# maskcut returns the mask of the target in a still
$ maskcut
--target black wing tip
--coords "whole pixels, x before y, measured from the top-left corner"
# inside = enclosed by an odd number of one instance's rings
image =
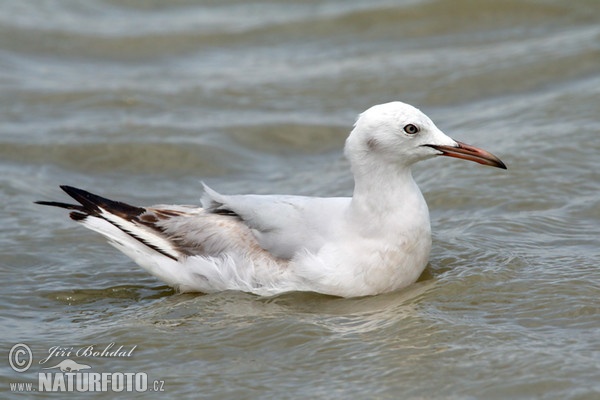
[[[82,205],[75,205],[61,202],[43,201],[35,201],[36,204],[58,207],[73,210],[69,215],[74,221],[81,222],[85,220],[89,217],[96,217],[104,219],[135,239],[157,252],[176,261],[177,257],[164,250],[116,223],[106,219],[102,214],[102,210],[124,219],[149,226],[159,231],[161,230],[155,226],[144,221],[140,221],[138,217],[147,211],[145,208],[132,206],[128,204],[108,199],[94,194],[81,189],[66,185],[60,185],[60,188]]]
[[[79,221],[83,220],[88,215],[94,215],[98,213],[99,209],[93,203],[86,199],[95,196],[80,189],[65,185],[60,185],[61,188],[75,200],[76,200],[81,204],[73,204],[61,202],[47,201],[36,201],[33,203],[41,205],[49,206],[78,211],[70,214],[72,219]]]
[[[51,206],[65,209],[70,210],[76,210],[69,214],[71,219],[80,222],[87,218],[89,215],[88,211],[82,206],[73,204],[59,202],[47,201],[36,201],[33,203],[46,206]]]
[[[72,220],[80,222],[86,219],[89,215],[89,214],[82,212],[71,212],[69,215]]]
[[[46,201],[35,201],[34,204],[57,207],[66,209],[73,210],[83,211],[83,207],[80,205],[71,204],[67,203],[60,202]]]
[[[70,186],[66,185],[60,185],[59,187],[64,191],[70,196],[74,198],[78,196],[88,196],[86,195],[96,196],[86,191],[85,190]]]
[[[49,206],[53,206],[57,207],[66,208],[69,206],[73,206],[72,205],[65,203],[58,202],[44,201],[34,201],[34,204]]]
[[[111,200],[103,198],[81,189],[66,185],[60,185],[60,188],[75,200],[79,202],[85,209],[89,213],[95,213],[99,212],[98,203],[104,203]]]
[[[77,221],[84,220],[86,215],[98,216],[102,213],[102,209],[128,220],[131,220],[146,212],[145,208],[133,206],[122,202],[111,200],[72,186],[64,185],[60,185],[60,188],[80,204],[77,205],[59,202],[45,201],[35,201],[36,204],[51,206],[77,211],[77,213],[71,213],[71,218]]]

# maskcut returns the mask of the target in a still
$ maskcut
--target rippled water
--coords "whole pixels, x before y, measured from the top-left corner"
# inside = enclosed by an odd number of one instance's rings
[[[600,397],[600,6],[598,1],[311,1],[250,3],[234,1],[13,1],[0,2],[0,193],[1,199],[0,312],[3,361],[0,389],[9,398],[10,382],[37,382],[38,364],[52,346],[137,346],[131,358],[73,358],[99,372],[146,372],[150,379],[164,380],[168,396],[219,398],[391,398],[421,399],[506,398],[592,399]],[[268,299],[238,292],[207,295],[178,294],[151,277],[93,233],[73,224],[62,212],[31,204],[36,199],[63,199],[57,185],[70,184],[136,204],[197,203],[202,179],[223,193],[286,193],[335,196],[351,194],[352,180],[340,150],[357,113],[374,104],[399,99],[419,106],[449,135],[492,151],[510,166],[507,172],[455,160],[430,160],[416,167],[415,175],[430,206],[434,241],[430,264],[420,281],[404,292],[349,300],[297,292]],[[6,356],[13,344],[28,343],[35,357],[32,369],[20,374],[10,369]]]

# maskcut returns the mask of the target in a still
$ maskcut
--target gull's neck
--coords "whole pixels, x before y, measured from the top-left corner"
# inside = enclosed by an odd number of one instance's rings
[[[413,178],[410,166],[388,164],[384,165],[377,165],[375,169],[363,166],[353,169],[355,180],[355,186],[350,208],[351,218],[360,221],[366,221],[373,226],[386,226],[410,221],[411,219],[420,220],[424,218],[428,221],[428,214],[427,207],[420,190]]]

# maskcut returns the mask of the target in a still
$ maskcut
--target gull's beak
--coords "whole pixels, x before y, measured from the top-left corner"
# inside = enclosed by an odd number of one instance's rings
[[[497,157],[490,153],[482,149],[460,142],[456,141],[457,146],[435,145],[428,144],[427,146],[435,149],[441,152],[441,155],[472,161],[485,165],[496,167],[503,169],[507,169],[506,165]]]

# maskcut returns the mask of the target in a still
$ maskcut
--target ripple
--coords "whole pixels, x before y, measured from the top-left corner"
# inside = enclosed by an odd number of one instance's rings
[[[165,381],[170,396],[219,398],[374,398],[502,398],[523,397],[590,398],[597,393],[597,324],[599,208],[598,153],[598,2],[390,1],[328,1],[267,2],[217,1],[48,0],[0,2],[0,146],[2,233],[0,317],[7,342],[29,342],[37,355],[54,345],[109,344],[139,345],[130,360],[104,360],[104,370],[141,371]],[[430,264],[420,282],[402,292],[357,299],[341,299],[307,293],[293,293],[266,299],[242,293],[178,294],[165,287],[91,233],[83,232],[63,215],[32,205],[33,200],[58,196],[56,184],[71,183],[148,202],[197,202],[201,176],[223,192],[302,193],[313,195],[348,195],[353,183],[340,149],[357,113],[371,105],[398,98],[420,106],[450,135],[498,154],[510,167],[502,172],[468,163],[436,159],[417,165],[415,175],[430,204],[434,238]]]

